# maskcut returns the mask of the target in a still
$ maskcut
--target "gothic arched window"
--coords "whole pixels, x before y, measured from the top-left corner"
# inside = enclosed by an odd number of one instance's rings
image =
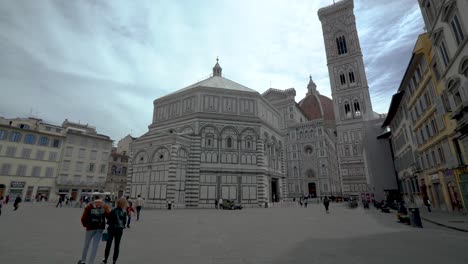
[[[346,83],[346,79],[344,74],[340,74],[340,79],[341,85],[345,85]]]
[[[355,79],[354,72],[352,71],[350,71],[348,75],[349,75],[349,79],[350,83],[355,83]]]
[[[360,105],[358,101],[354,101],[354,104],[353,102],[355,116],[361,116],[361,112]]]
[[[345,113],[346,117],[351,117],[351,110],[350,105],[349,103],[345,103],[344,106]]]
[[[226,141],[227,148],[232,148],[232,138],[228,137]]]
[[[338,55],[346,54],[347,52],[347,48],[346,41],[344,36],[341,36],[336,38],[337,47],[338,51]]]

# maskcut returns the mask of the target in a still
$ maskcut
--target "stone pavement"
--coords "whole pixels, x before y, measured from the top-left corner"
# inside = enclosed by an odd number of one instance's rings
[[[131,228],[124,231],[121,247],[121,254],[118,263],[211,264],[244,264],[347,263],[449,263],[454,264],[467,262],[468,253],[465,249],[468,242],[468,234],[426,223],[423,229],[415,228],[397,223],[395,214],[383,214],[376,210],[348,209],[341,204],[331,204],[331,214],[325,214],[322,205],[310,204],[308,208],[290,207],[280,207],[265,209],[256,208],[237,211],[229,211],[209,209],[159,210],[142,210],[142,221],[133,223]],[[81,208],[57,208],[49,204],[24,204],[18,211],[13,212],[10,204],[3,208],[3,214],[0,218],[0,264],[20,263],[51,264],[76,263],[81,253],[85,230],[80,225]],[[97,260],[103,257],[104,243],[100,244]]]
[[[454,212],[441,212],[436,210],[430,213],[424,209],[420,209],[421,214],[421,218],[426,221],[442,226],[464,232],[468,232],[468,215],[464,213]]]

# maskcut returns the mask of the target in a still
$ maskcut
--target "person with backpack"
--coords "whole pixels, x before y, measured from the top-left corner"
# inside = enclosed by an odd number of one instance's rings
[[[98,246],[105,228],[106,220],[110,212],[110,208],[100,199],[99,195],[94,195],[94,201],[88,204],[85,208],[82,215],[81,220],[82,225],[86,228],[86,233],[85,238],[84,245],[81,258],[78,262],[78,264],[94,264],[94,260],[97,252]],[[89,248],[91,244],[91,250],[87,263],[86,260],[87,254]]]
[[[119,254],[120,242],[123,234],[123,230],[126,226],[127,220],[127,213],[126,211],[128,204],[125,198],[121,198],[117,200],[117,207],[113,209],[110,213],[108,217],[108,237],[106,243],[105,251],[105,255],[102,263],[106,264],[110,253],[110,249],[112,245],[113,240],[115,239],[114,249],[113,256],[113,263],[115,264],[118,258]]]

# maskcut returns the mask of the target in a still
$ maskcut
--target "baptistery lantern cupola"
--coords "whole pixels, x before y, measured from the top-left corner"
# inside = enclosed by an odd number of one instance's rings
[[[215,66],[213,68],[213,76],[223,77],[222,76],[222,69],[220,65],[219,64],[219,58],[217,57]]]
[[[316,93],[316,87],[317,87],[313,80],[312,81],[312,77],[310,74],[309,78],[309,82],[307,88],[308,88],[308,92],[307,95],[309,95],[315,93]]]

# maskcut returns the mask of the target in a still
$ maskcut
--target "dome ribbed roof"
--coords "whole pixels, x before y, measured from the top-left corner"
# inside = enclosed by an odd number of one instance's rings
[[[335,120],[334,110],[333,105],[333,101],[329,98],[325,96],[321,95],[317,93],[313,93],[307,95],[304,99],[299,102],[299,105],[308,118],[310,120],[323,118],[325,120]]]

